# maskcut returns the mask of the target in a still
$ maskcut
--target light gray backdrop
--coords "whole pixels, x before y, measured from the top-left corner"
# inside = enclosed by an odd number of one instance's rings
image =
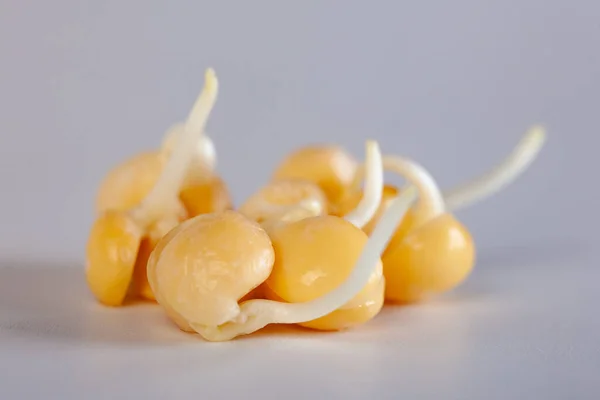
[[[545,123],[550,138],[540,158],[527,175],[502,195],[460,214],[481,246],[516,246],[547,240],[556,241],[593,233],[599,196],[596,182],[600,87],[600,6],[594,0],[565,2],[560,0],[417,2],[310,1],[304,2],[254,1],[25,1],[0,2],[0,138],[2,195],[0,249],[6,255],[81,257],[90,221],[94,191],[107,169],[135,152],[158,145],[165,128],[184,118],[202,84],[204,68],[213,65],[220,77],[222,91],[209,126],[219,151],[219,171],[230,185],[238,203],[266,180],[276,164],[288,151],[306,143],[340,142],[360,157],[365,137],[378,138],[386,152],[407,154],[425,164],[445,188],[483,171],[504,157],[531,123]]]
[[[481,253],[480,269],[491,268],[493,259],[553,259],[581,255],[598,240],[598,155],[600,116],[600,2],[594,0],[318,1],[274,1],[38,0],[1,0],[0,5],[0,251],[3,260],[18,258],[42,260],[35,265],[82,265],[83,249],[92,219],[92,204],[97,184],[110,167],[138,151],[156,146],[168,126],[184,118],[201,86],[205,67],[214,66],[221,80],[221,93],[208,127],[218,147],[218,170],[230,186],[238,203],[267,180],[274,167],[286,153],[299,146],[319,142],[339,142],[360,158],[365,138],[378,138],[385,152],[408,155],[424,163],[446,188],[486,170],[507,155],[530,124],[543,123],[550,137],[539,158],[526,175],[502,194],[459,214],[474,234]],[[548,375],[536,375],[540,383],[564,375],[567,370],[548,369]],[[577,314],[577,328],[595,313],[590,310]],[[559,292],[562,279],[559,274],[552,287]],[[592,335],[579,339],[593,343]],[[570,293],[578,293],[576,281]]]

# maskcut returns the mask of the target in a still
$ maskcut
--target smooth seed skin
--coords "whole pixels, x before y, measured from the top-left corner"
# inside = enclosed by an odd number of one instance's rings
[[[140,246],[134,269],[133,277],[129,293],[134,297],[140,298],[153,301],[156,300],[147,278],[147,262],[154,248],[162,238],[174,228],[187,219],[188,215],[186,209],[180,201],[174,209],[148,228]]]
[[[155,297],[148,281],[147,272],[147,263],[153,250],[156,245],[156,242],[150,238],[144,238],[141,243],[135,265],[131,284],[130,293],[134,296],[153,301]]]
[[[110,171],[101,183],[96,200],[96,209],[98,213],[108,210],[114,210],[127,211],[140,204],[150,192],[156,183],[165,165],[167,158],[159,152],[146,152],[137,155],[117,166]],[[233,208],[229,190],[223,180],[210,172],[205,172],[203,179],[189,179],[180,193],[180,198],[190,217],[205,213],[217,212]]]
[[[387,246],[382,255],[382,261],[386,254],[388,254],[395,249],[401,246],[407,234],[421,224],[422,218],[420,218],[418,214],[413,207],[407,211],[400,224],[394,233],[389,241]]]
[[[275,263],[271,274],[266,282],[268,288],[265,292],[266,296],[292,303],[313,300],[328,293],[338,286],[349,276],[357,261],[368,238],[364,232],[347,221],[335,216],[320,216],[306,219],[274,229],[270,233],[275,253]],[[379,260],[377,269],[370,278],[368,283],[356,297],[339,309],[319,319],[300,324],[314,329],[327,330],[340,330],[368,321],[378,313],[383,303],[383,292],[384,288],[381,263]]]
[[[114,167],[105,177],[101,183],[96,198],[96,211],[100,213],[107,210],[113,210],[126,211],[138,205],[151,190],[155,184],[164,166],[166,160],[157,152],[145,152],[137,155]]]
[[[325,214],[327,211],[327,199],[325,195],[318,185],[311,181],[299,179],[286,179],[272,182],[267,185],[246,200],[239,209],[240,212],[249,218],[259,222],[266,220],[275,216],[266,209],[265,204],[276,206],[293,206],[305,200],[315,200],[320,204]]]
[[[382,191],[382,200],[379,207],[374,216],[362,229],[369,235],[370,235],[389,204],[393,199],[399,195],[398,189],[390,185],[385,185]],[[333,207],[336,211],[336,215],[343,217],[355,209],[363,198],[363,190],[361,190],[350,192],[352,193],[347,193],[339,203]]]
[[[186,209],[190,217],[208,213],[219,212],[232,209],[233,205],[228,187],[222,179],[214,174],[208,181],[185,186],[180,193],[180,198]]]
[[[169,232],[161,239],[158,242],[151,253],[146,266],[146,277],[152,293],[156,301],[160,304],[167,315],[182,331],[189,332],[194,332],[183,316],[176,312],[169,304],[158,289],[156,274],[156,265],[162,254],[162,252],[167,244],[183,229],[190,225],[190,223],[194,220],[190,219],[183,222]]]
[[[351,328],[365,323],[374,318],[381,310],[384,304],[385,280],[382,275],[380,280],[373,284],[367,287],[352,301],[352,305],[348,304],[324,317],[301,324],[302,326],[318,330],[327,331],[337,331]],[[361,297],[361,302],[357,301]]]
[[[302,179],[314,182],[322,189],[330,202],[335,203],[341,198],[347,188],[352,183],[358,165],[356,160],[342,148],[337,146],[309,146],[291,153],[278,167],[273,176],[274,180],[295,179]]]
[[[385,296],[387,301],[402,303],[410,303],[420,301],[432,296],[452,289],[464,281],[473,269],[475,258],[475,251],[472,238],[467,229],[450,214],[443,214],[412,231],[407,234],[399,245],[389,246],[382,258],[386,285]]]
[[[142,232],[135,223],[127,214],[115,211],[107,211],[96,220],[91,230],[86,249],[86,278],[89,288],[97,299],[103,304],[113,306],[121,305],[128,291],[142,237]]]
[[[274,260],[274,252],[269,237],[259,224],[234,211],[226,211],[219,213],[201,215],[186,221],[185,226],[172,235],[168,235],[161,242],[159,253],[155,250],[148,265],[148,275],[158,302],[168,307],[188,323],[207,326],[218,326],[234,318],[239,311],[238,301],[267,279],[272,269]]]

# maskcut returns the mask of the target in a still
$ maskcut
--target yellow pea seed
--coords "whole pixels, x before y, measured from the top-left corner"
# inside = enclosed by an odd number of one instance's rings
[[[446,211],[443,197],[434,179],[424,167],[410,160],[399,157],[383,157],[384,166],[402,175],[419,189],[419,201],[407,212],[391,238],[382,256],[383,269],[386,280],[385,297],[388,301],[405,303],[419,301],[452,289],[466,279],[474,265],[474,246],[469,232],[450,214]]]
[[[173,238],[180,232],[195,221],[192,219],[188,219],[177,226],[170,231],[159,240],[157,242],[149,257],[145,267],[148,284],[155,299],[162,307],[169,318],[182,330],[186,332],[193,332],[193,330],[183,316],[178,313],[171,307],[158,289],[156,285],[157,280],[155,272],[156,272],[156,264],[161,256],[166,245],[170,243]]]
[[[545,130],[540,126],[533,126],[526,133],[515,148],[504,161],[486,173],[447,192],[443,196],[432,176],[420,165],[406,158],[394,156],[383,156],[383,168],[400,174],[420,190],[420,202],[408,212],[395,232],[382,256],[383,267],[386,280],[386,300],[405,303],[419,301],[455,288],[468,277],[473,268],[475,260],[475,249],[470,232],[449,212],[475,203],[498,192],[519,177],[534,160],[545,142]],[[360,181],[362,171],[359,167],[352,187],[355,188]]]
[[[150,192],[156,183],[163,169],[166,159],[160,152],[148,152],[137,155],[112,169],[102,182],[97,195],[96,206],[97,213],[110,209],[123,211],[128,210],[138,205]],[[214,174],[204,181],[191,180],[185,183],[179,195],[189,215],[194,216],[204,213],[217,212],[232,208],[230,193],[224,181]]]
[[[419,227],[407,233],[399,244],[388,247],[382,258],[387,283],[386,290],[386,299],[390,301],[405,303],[420,301],[440,293],[453,289],[465,280],[472,270],[475,260],[475,250],[472,238],[467,229],[451,215],[446,213],[439,216]]]
[[[135,265],[130,288],[130,292],[133,297],[140,297],[149,300],[155,300],[154,294],[148,282],[147,273],[147,262],[152,252],[156,245],[155,241],[148,237],[145,237],[142,241],[140,246]]]
[[[147,195],[155,184],[164,166],[166,160],[161,156],[158,151],[141,153],[112,168],[101,183],[96,198],[96,211],[99,213],[110,210],[126,211],[138,205]]]
[[[215,175],[206,182],[201,182],[184,186],[180,194],[180,198],[191,218],[201,214],[218,212],[231,209],[233,208],[232,200],[227,186],[222,179]]]
[[[101,303],[112,306],[121,305],[128,291],[143,233],[132,219],[123,213],[115,211],[106,211],[96,221],[91,230],[86,251],[87,260],[86,271],[86,279],[91,291]]]
[[[303,302],[315,299],[331,291],[345,280],[352,270],[368,238],[363,231],[341,218],[333,216],[322,216],[306,219],[274,229],[270,234],[275,252],[275,263],[271,274],[265,283],[268,288],[267,295],[275,295],[272,299],[280,299],[289,303]],[[357,296],[337,310],[318,319],[299,324],[313,329],[326,330],[340,330],[368,321],[376,315],[382,307],[384,286],[380,261],[377,269],[371,276],[367,284]]]
[[[357,162],[351,155],[341,148],[336,146],[308,146],[292,153],[283,160],[276,170],[273,176],[274,180],[291,179],[302,179],[312,181],[319,185],[331,203],[336,203],[343,195],[347,187],[352,183],[357,166]]]
[[[226,211],[219,213],[201,215],[187,221],[184,226],[174,233],[163,238],[148,263],[148,277],[158,302],[162,305],[171,310],[170,316],[176,315],[190,324],[209,326],[217,326],[228,321],[236,315],[239,310],[238,301],[266,280],[272,269],[274,256],[270,239],[264,230],[255,222],[234,211]]]

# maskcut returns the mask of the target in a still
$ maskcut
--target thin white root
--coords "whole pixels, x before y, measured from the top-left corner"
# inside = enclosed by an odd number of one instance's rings
[[[417,207],[427,219],[436,217],[446,211],[445,203],[438,185],[432,176],[423,166],[412,160],[397,156],[383,156],[383,163],[384,169],[395,173],[406,179],[409,183],[417,188],[419,193],[419,199]]]
[[[345,304],[364,288],[374,270],[381,255],[401,220],[416,198],[417,190],[411,186],[395,199],[391,203],[374,230],[348,278],[339,286],[327,294],[314,300],[302,303],[284,303],[268,300],[250,300],[240,305],[240,314],[236,321],[216,327],[193,326],[196,331],[208,341],[226,341],[241,335],[252,333],[271,323],[282,323],[289,324],[305,322],[319,318],[332,312]]]
[[[487,173],[469,182],[447,191],[444,194],[446,205],[449,210],[455,211],[474,204],[500,191],[519,177],[537,157],[546,140],[546,136],[544,128],[540,126],[534,126],[528,130],[515,148],[504,161]]]
[[[151,224],[164,213],[176,206],[178,199],[178,195],[194,157],[194,152],[216,101],[218,90],[218,81],[213,69],[208,69],[205,74],[205,84],[188,117],[183,131],[179,136],[167,163],[152,190],[133,212],[134,219],[145,225]]]
[[[419,194],[419,200],[417,204],[422,216],[426,219],[432,218],[445,212],[446,208],[444,199],[437,183],[431,174],[421,165],[413,160],[403,157],[391,155],[382,156],[383,170],[392,172],[407,180],[410,185],[414,185],[418,190]],[[351,190],[359,190],[361,182],[365,174],[365,166],[363,163],[357,170],[353,181],[351,185]]]
[[[361,229],[372,219],[377,212],[382,199],[383,183],[384,177],[382,157],[379,145],[376,141],[369,140],[366,144],[366,155],[365,166],[366,172],[365,187],[362,198],[356,208],[343,217],[357,227]]]

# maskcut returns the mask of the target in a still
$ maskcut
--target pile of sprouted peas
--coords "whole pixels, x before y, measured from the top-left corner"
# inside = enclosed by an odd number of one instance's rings
[[[268,324],[296,324],[319,331],[337,331],[353,328],[372,320],[386,304],[405,304],[421,302],[455,288],[467,278],[474,266],[475,250],[471,234],[452,213],[492,195],[514,180],[532,163],[546,139],[542,127],[531,128],[507,159],[482,176],[448,192],[442,192],[429,172],[415,161],[395,155],[382,155],[377,141],[366,140],[363,163],[338,146],[306,146],[283,158],[269,182],[238,207],[233,207],[228,187],[216,172],[216,149],[204,129],[217,98],[218,82],[214,70],[206,70],[204,86],[186,121],[169,129],[160,148],[137,155],[112,169],[100,185],[96,201],[96,217],[87,242],[86,280],[92,293],[103,305],[120,306],[134,297],[156,302],[180,330],[197,333],[207,341],[225,341],[260,330]],[[384,171],[400,175],[408,184],[400,189],[384,182]]]

